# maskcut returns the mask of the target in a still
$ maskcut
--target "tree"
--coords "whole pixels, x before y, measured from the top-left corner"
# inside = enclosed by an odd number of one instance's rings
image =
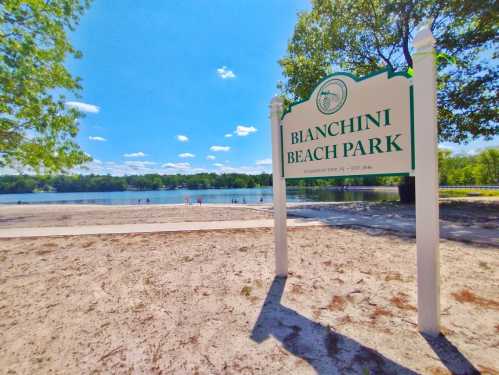
[[[485,150],[478,155],[478,162],[479,168],[478,173],[479,184],[499,184],[499,148],[490,148]]]
[[[456,155],[452,155],[451,151],[446,149],[439,150],[439,172],[441,185],[497,185],[499,182],[499,147],[484,149],[476,155],[466,155],[460,154]]]
[[[449,165],[449,160],[451,159],[452,155],[452,151],[448,149],[439,149],[438,152],[439,179],[439,184],[442,185],[453,185],[449,183],[449,173],[451,169]]]
[[[318,81],[327,74],[336,71],[349,71],[361,76],[385,67],[398,71],[412,69],[411,45],[416,26],[424,19],[433,18],[431,27],[436,39],[438,82],[439,135],[441,140],[463,143],[481,136],[488,138],[498,134],[499,74],[497,67],[497,39],[499,23],[499,3],[492,0],[469,1],[457,0],[438,1],[428,0],[312,0],[312,11],[300,13],[286,56],[279,61],[286,81],[281,86],[284,94],[293,101],[308,98]]]
[[[492,0],[468,1],[452,0],[444,1],[422,0],[312,0],[312,11],[300,13],[286,56],[279,61],[286,81],[280,84],[281,89],[289,101],[302,100],[308,98],[319,80],[333,71],[349,71],[361,76],[385,67],[395,71],[412,70],[411,44],[416,26],[425,19],[433,19],[431,28],[436,38],[438,81],[438,113],[439,135],[441,140],[463,143],[481,136],[487,139],[499,134],[498,117],[498,98],[499,74],[497,67],[497,31],[499,23],[499,4]],[[401,201],[413,202],[415,198],[414,178],[404,178],[400,189]]]
[[[82,54],[72,46],[67,37],[67,32],[74,29],[85,9],[89,6],[90,0],[1,0],[0,5],[0,166],[27,166],[37,171],[51,172],[60,171],[89,161],[90,157],[81,150],[74,140],[78,131],[77,119],[83,115],[76,110],[65,106],[65,93],[77,94],[81,88],[79,79],[72,76],[64,65],[66,57],[80,58]]]

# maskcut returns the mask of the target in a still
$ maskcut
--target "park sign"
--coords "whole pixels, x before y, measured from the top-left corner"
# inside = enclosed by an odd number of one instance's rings
[[[395,73],[389,70],[383,70],[362,78],[346,73],[336,73],[324,78],[313,91],[308,100],[293,105],[284,112],[284,98],[276,96],[270,101],[270,115],[272,146],[273,207],[275,247],[275,274],[279,277],[287,277],[288,271],[286,183],[288,179],[351,176],[388,175],[415,175],[416,208],[417,288],[417,310],[419,331],[435,336],[440,333],[440,298],[438,170],[437,93],[436,81],[435,40],[431,31],[432,19],[426,19],[415,29],[412,77],[405,73]]]
[[[281,140],[282,176],[287,179],[379,175],[411,175],[414,169],[413,91],[410,77],[405,73],[395,73],[387,68],[365,77],[360,78],[348,73],[335,73],[323,79],[315,88],[308,100],[292,104],[281,118]]]

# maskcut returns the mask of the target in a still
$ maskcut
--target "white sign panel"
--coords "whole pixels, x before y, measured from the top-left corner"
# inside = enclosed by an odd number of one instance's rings
[[[333,74],[319,83],[308,100],[292,105],[289,111],[283,115],[281,125],[283,173],[285,178],[303,178],[378,175],[409,175],[414,168],[413,137],[413,95],[411,81],[405,73],[394,73],[384,70],[360,79],[349,74],[341,73]]]

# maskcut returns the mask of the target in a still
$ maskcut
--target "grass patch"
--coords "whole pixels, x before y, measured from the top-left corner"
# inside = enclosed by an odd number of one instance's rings
[[[440,194],[439,194],[441,198],[466,197],[472,197],[476,196],[481,197],[499,197],[499,190],[474,189],[440,189]]]
[[[249,286],[244,286],[241,291],[241,295],[248,297],[251,295],[252,288]]]
[[[491,268],[486,262],[482,261],[479,262],[479,267],[485,270],[491,270]]]
[[[402,278],[400,273],[396,272],[388,272],[386,276],[385,275],[385,280],[386,282],[393,281],[402,281]]]

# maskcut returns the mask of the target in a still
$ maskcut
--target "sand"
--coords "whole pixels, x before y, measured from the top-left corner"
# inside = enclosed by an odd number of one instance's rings
[[[202,206],[194,205],[115,205],[34,204],[30,205],[0,205],[0,229],[14,228],[76,226],[83,225],[105,225],[193,222],[272,219],[272,208],[271,204],[255,205],[240,205],[206,204]],[[481,227],[491,229],[499,229],[499,199],[493,198],[441,199],[440,204],[440,218],[446,221],[456,223],[460,225]],[[297,203],[289,203],[290,208],[305,207],[318,210],[348,213],[354,215],[383,216],[391,218],[410,218],[415,216],[415,210],[414,205],[403,205],[396,202],[347,202],[343,203],[309,203],[305,204]]]
[[[487,228],[499,229],[499,199],[495,197],[487,197],[480,199],[440,199],[439,210],[440,219],[449,222],[456,223],[467,226],[475,225]],[[308,203],[305,207],[322,211],[331,211],[348,213],[353,215],[357,215],[392,218],[398,218],[402,219],[415,217],[415,209],[414,205],[405,205],[398,202],[347,202],[343,203],[321,203],[316,205]]]
[[[470,374],[475,370],[490,374],[499,374],[499,249],[448,241],[441,241],[442,303],[442,324],[444,335],[437,339],[424,338],[416,329],[415,243],[413,238],[400,237],[380,231],[313,227],[289,230],[290,276],[285,280],[273,278],[273,238],[271,230],[263,229],[181,233],[89,236],[0,240],[0,374],[52,373],[119,374],[382,374],[424,373],[429,374]]]
[[[215,220],[219,221],[236,220],[267,219],[272,217],[271,213],[245,207],[229,207],[222,205],[187,206],[183,205],[118,205],[114,206],[108,205],[1,205],[0,210],[0,228],[43,227],[114,224],[129,224],[190,222],[195,221],[199,222]]]

